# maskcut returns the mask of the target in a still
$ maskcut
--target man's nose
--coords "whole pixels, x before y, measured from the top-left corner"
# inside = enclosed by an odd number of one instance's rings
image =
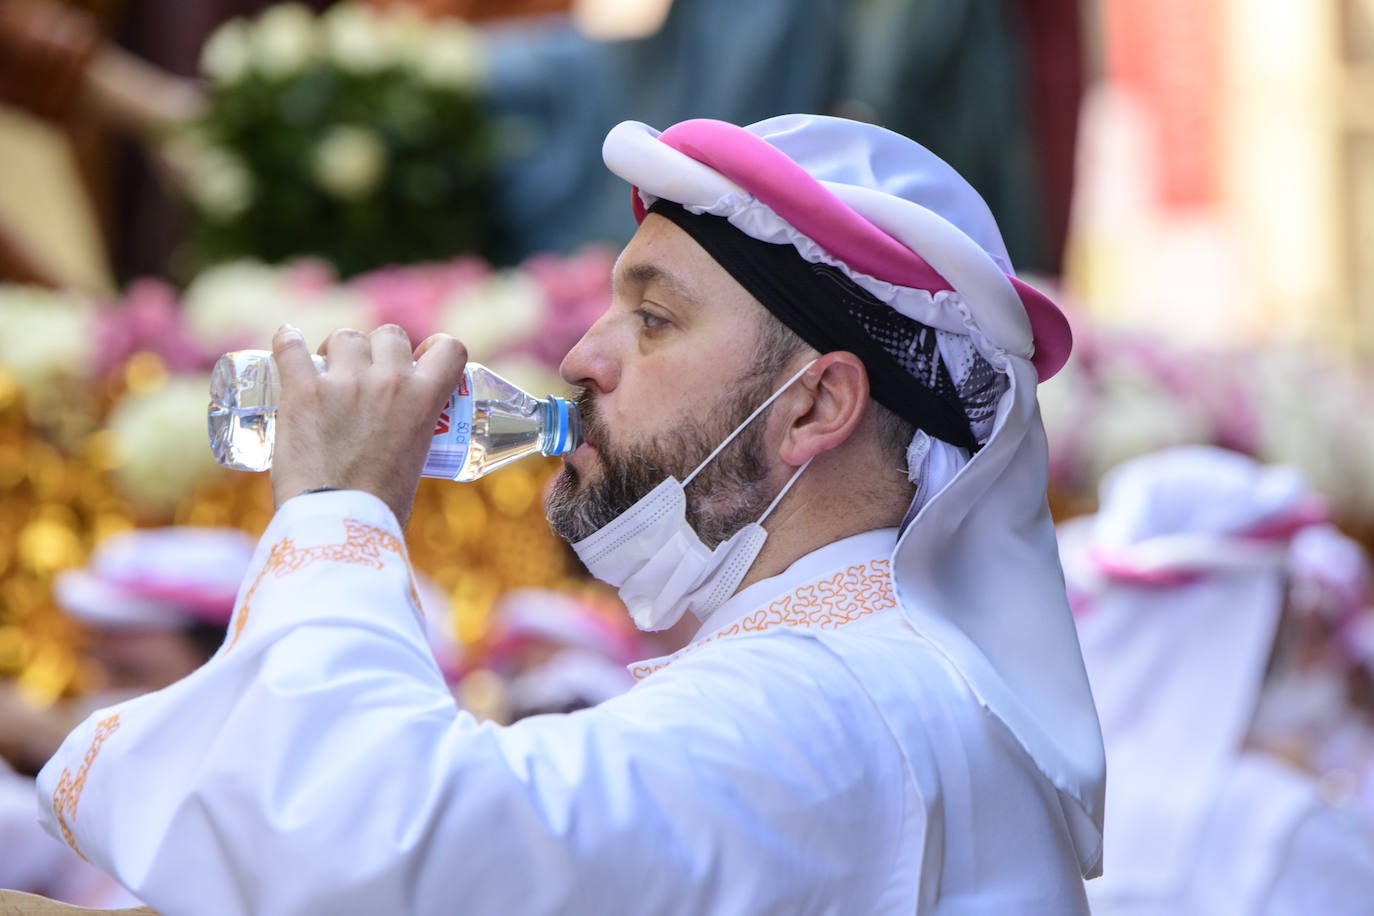
[[[560,365],[560,376],[570,384],[604,394],[614,389],[618,381],[618,366],[608,345],[607,332],[604,315],[583,336],[569,351]]]

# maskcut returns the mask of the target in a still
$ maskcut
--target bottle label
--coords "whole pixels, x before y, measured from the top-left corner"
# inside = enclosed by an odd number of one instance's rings
[[[473,401],[466,370],[457,389],[451,394],[437,420],[426,462],[422,471],[422,476],[455,479],[463,468],[471,443],[473,412]]]

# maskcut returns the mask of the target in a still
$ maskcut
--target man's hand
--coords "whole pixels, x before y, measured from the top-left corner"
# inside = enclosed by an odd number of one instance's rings
[[[276,506],[303,492],[321,487],[362,490],[377,496],[390,507],[402,525],[408,518],[437,417],[451,392],[458,386],[467,360],[466,349],[456,340],[442,333],[429,337],[413,353],[408,335],[397,325],[383,325],[368,335],[354,329],[335,330],[318,349],[328,362],[325,373],[317,373],[299,330],[286,325],[274,336],[273,351],[281,382],[271,477]]]

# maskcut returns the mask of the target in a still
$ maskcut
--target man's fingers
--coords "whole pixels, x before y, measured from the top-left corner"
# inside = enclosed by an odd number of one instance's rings
[[[303,380],[315,377],[317,373],[301,332],[291,324],[280,326],[273,338],[273,353],[279,377],[285,387],[293,387]]]
[[[416,375],[432,380],[444,397],[457,388],[467,362],[467,352],[462,343],[449,335],[440,333],[433,335],[422,342],[414,354]]]
[[[365,370],[371,365],[372,359],[369,338],[359,330],[351,328],[342,328],[334,331],[327,337],[319,349],[320,354],[326,357],[327,363],[326,372],[341,375]]]
[[[409,337],[403,328],[393,323],[377,327],[369,336],[371,348],[371,360],[373,366],[409,373],[412,363],[412,350]]]

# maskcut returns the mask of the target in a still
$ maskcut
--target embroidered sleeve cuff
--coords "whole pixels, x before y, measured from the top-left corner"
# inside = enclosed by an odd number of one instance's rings
[[[222,653],[232,652],[244,643],[278,635],[282,629],[312,623],[359,625],[372,629],[382,626],[401,631],[407,640],[426,645],[420,604],[401,529],[392,511],[378,498],[360,491],[337,490],[298,496],[283,503],[259,542],[251,568],[242,583]]]

